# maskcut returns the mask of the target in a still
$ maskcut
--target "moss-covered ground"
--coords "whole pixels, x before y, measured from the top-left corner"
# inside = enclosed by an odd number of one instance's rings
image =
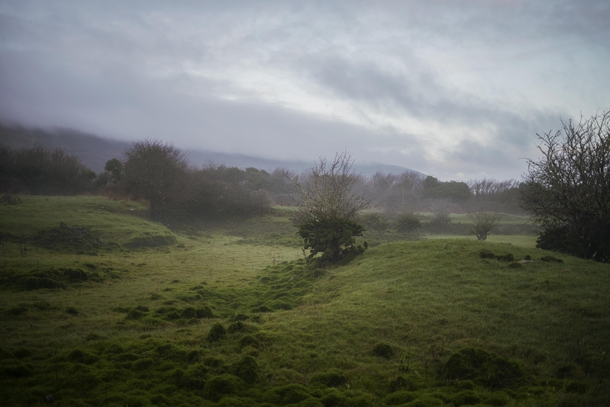
[[[497,241],[478,242],[473,238],[446,237],[381,243],[345,266],[314,271],[305,264],[286,211],[244,223],[178,232],[144,219],[145,208],[140,204],[97,197],[21,197],[23,204],[0,206],[1,258],[0,267],[0,405],[16,406],[56,405],[63,406],[452,406],[469,405],[508,406],[605,406],[610,402],[610,266],[534,249],[532,237],[506,236]],[[60,222],[89,231],[104,242],[97,247],[71,251],[69,239],[58,247],[35,245],[33,235],[59,227]]]

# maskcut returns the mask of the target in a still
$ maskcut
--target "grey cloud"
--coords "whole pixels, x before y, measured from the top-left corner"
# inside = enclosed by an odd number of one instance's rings
[[[604,1],[511,2],[465,1],[398,2],[338,1],[287,2],[283,1],[157,2],[6,1],[0,3],[0,117],[43,126],[70,126],[104,135],[128,138],[154,137],[170,139],[182,147],[206,148],[272,157],[311,159],[348,148],[360,162],[376,160],[438,174],[501,172],[522,172],[518,156],[529,154],[537,133],[557,128],[560,116],[566,118],[579,112],[563,111],[562,104],[550,99],[546,109],[524,113],[500,102],[492,105],[474,88],[465,91],[455,89],[420,56],[427,51],[474,50],[497,64],[507,63],[505,78],[510,81],[511,69],[552,52],[560,62],[570,61],[570,50],[581,48],[597,58],[557,67],[565,82],[551,84],[581,95],[585,84],[598,93],[591,100],[607,101],[608,75],[592,78],[601,82],[591,85],[591,78],[584,77],[581,67],[609,60],[610,4]],[[230,78],[208,79],[193,75],[187,68],[201,68],[220,74],[229,68],[253,66],[257,69],[272,69],[302,78],[303,91],[320,92],[353,104],[355,111],[407,113],[442,128],[459,125],[476,131],[488,127],[487,148],[467,137],[455,151],[440,151],[447,156],[446,167],[434,167],[422,154],[426,142],[418,136],[384,127],[376,131],[336,120],[326,119],[258,99],[256,95],[245,93]],[[219,97],[234,94],[238,102]]]
[[[499,130],[494,134],[497,142],[518,146],[522,146],[531,141],[531,135],[550,124],[557,122],[558,115],[532,111],[527,119],[511,111],[498,106],[491,106],[484,100],[451,88],[445,88],[428,72],[423,68],[415,68],[413,75],[398,75],[388,73],[370,63],[358,64],[334,56],[313,69],[315,78],[326,88],[332,89],[339,95],[348,99],[356,99],[364,103],[372,104],[381,110],[389,105],[397,105],[413,116],[451,124],[459,124],[477,127],[493,123]]]

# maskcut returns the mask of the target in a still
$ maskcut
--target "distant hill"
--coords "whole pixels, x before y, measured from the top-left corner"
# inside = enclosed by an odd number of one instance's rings
[[[79,158],[83,164],[90,168],[97,173],[103,171],[106,161],[116,157],[121,157],[124,150],[129,147],[132,143],[104,138],[91,134],[84,133],[69,129],[57,129],[47,130],[14,126],[0,125],[0,144],[16,149],[32,147],[38,145],[51,149],[59,147]]]
[[[124,151],[131,146],[130,142],[106,138],[70,129],[61,128],[47,129],[29,128],[13,125],[0,124],[0,144],[16,149],[31,147],[38,145],[51,149],[59,147],[76,156],[88,167],[97,173],[102,172],[107,161],[113,158],[122,158]],[[305,170],[312,166],[314,162],[298,161],[288,161],[225,153],[202,150],[190,150],[186,150],[189,161],[195,165],[202,165],[211,163],[242,168],[252,167],[269,171],[278,168],[282,168],[297,172]],[[359,164],[357,161],[354,166],[355,172],[370,176],[377,172],[398,174],[408,171],[425,176],[423,173],[403,167],[378,163]]]

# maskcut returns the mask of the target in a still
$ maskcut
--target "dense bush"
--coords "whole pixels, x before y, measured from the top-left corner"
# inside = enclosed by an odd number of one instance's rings
[[[299,225],[298,235],[304,239],[304,249],[309,251],[308,259],[310,260],[320,252],[323,259],[333,262],[338,262],[343,258],[350,254],[358,254],[364,252],[366,246],[356,246],[355,236],[362,236],[365,227],[354,221],[343,219],[332,220],[324,219],[312,219]]]
[[[530,160],[522,191],[522,206],[533,214],[534,218],[543,228],[538,244],[540,248],[554,249],[582,257],[610,263],[610,165],[610,111],[576,123],[571,121],[563,122],[563,130],[538,136],[541,142],[539,149],[542,154],[540,161]]]
[[[176,225],[197,220],[224,220],[250,217],[267,213],[270,209],[270,201],[265,191],[258,188],[265,185],[270,177],[267,172],[249,168],[244,171],[234,167],[210,166],[198,169],[189,166],[185,156],[176,148],[171,145],[158,141],[145,140],[134,144],[125,154],[126,161],[123,165],[117,160],[107,161],[106,169],[112,180],[120,181],[120,185],[124,191],[136,197],[144,198],[150,202],[150,219],[168,221]]]
[[[190,189],[188,183],[188,163],[183,153],[171,144],[153,140],[146,140],[141,142],[137,142],[125,152],[125,161],[123,167],[121,184],[126,191],[135,197],[146,199],[150,204],[150,219],[159,220],[176,216],[179,209],[188,199]]]

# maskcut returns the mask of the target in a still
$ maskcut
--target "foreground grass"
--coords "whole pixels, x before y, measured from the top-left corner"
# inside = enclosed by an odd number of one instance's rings
[[[499,242],[449,238],[383,243],[343,267],[325,270],[308,270],[303,262],[301,250],[288,244],[292,237],[282,235],[284,219],[269,217],[224,229],[206,230],[196,234],[176,235],[172,246],[135,248],[121,247],[92,255],[50,251],[30,246],[23,253],[17,243],[2,241],[0,350],[3,403],[7,405],[42,405],[51,393],[56,405],[193,405],[258,406],[287,405],[314,406],[433,405],[607,405],[609,396],[610,277],[608,265],[553,254],[558,261],[540,261],[547,253],[534,248],[531,239],[510,236]],[[108,234],[116,233],[102,227],[112,215],[120,225],[136,224],[140,232],[172,233],[159,224],[152,224],[128,211],[106,214],[98,208],[113,202],[94,201],[98,210],[81,213],[78,223]],[[28,290],[6,277],[50,269],[80,269],[90,277],[66,282],[64,288]],[[0,219],[14,231],[26,226],[35,233],[37,222],[14,215],[14,209],[1,208]],[[517,266],[492,258],[480,258],[481,250],[500,255],[512,254],[516,261],[530,256],[535,261]],[[64,198],[75,213],[91,198]],[[30,207],[43,214],[46,200]],[[463,369],[455,368],[456,355],[460,356]],[[466,355],[474,355],[482,362],[478,365]]]

